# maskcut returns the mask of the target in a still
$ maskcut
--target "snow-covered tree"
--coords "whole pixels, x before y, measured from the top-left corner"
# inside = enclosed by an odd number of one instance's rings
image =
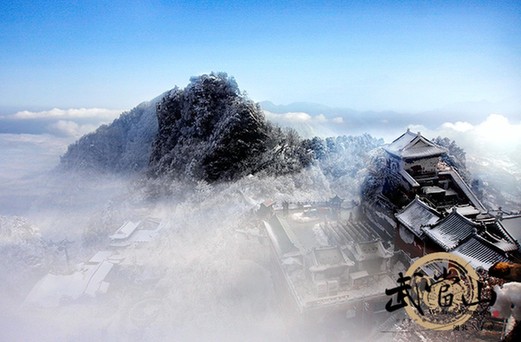
[[[211,182],[235,180],[246,175],[263,171],[269,174],[284,174],[298,171],[310,164],[311,159],[301,143],[300,138],[295,131],[283,131],[279,128],[268,123],[258,105],[243,95],[234,79],[223,73],[213,73],[192,78],[190,84],[184,89],[174,88],[158,103],[157,112],[159,127],[150,160],[150,174],[157,177],[166,176],[193,181],[204,180]]]

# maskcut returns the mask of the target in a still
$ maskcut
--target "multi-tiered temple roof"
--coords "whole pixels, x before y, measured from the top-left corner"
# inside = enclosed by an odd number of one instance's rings
[[[401,227],[412,233],[411,237],[401,235],[404,239],[397,242],[414,245],[409,252],[420,254],[435,251],[450,251],[459,254],[476,267],[489,267],[495,262],[505,260],[519,253],[519,243],[508,231],[498,218],[489,214],[472,190],[457,171],[436,158],[441,156],[446,151],[418,133],[414,134],[408,130],[384,148],[389,155],[390,176],[404,180],[411,186],[403,189],[395,187],[392,191],[401,193],[411,201],[394,215]],[[432,166],[438,162],[434,173]]]
[[[415,159],[435,156],[439,156],[446,152],[446,150],[425,138],[419,133],[414,133],[408,130],[405,133],[384,148],[388,153],[402,159]]]

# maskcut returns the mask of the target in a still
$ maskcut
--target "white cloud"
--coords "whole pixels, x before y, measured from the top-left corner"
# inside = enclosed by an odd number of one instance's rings
[[[58,120],[58,121],[47,126],[48,130],[52,133],[58,136],[71,137],[79,138],[83,135],[93,131],[98,127],[94,125],[84,124],[86,125],[81,125],[73,121],[67,120]]]
[[[278,114],[281,119],[285,121],[296,122],[307,122],[312,120],[312,116],[306,113],[302,112],[290,112],[282,114]]]
[[[466,132],[471,130],[475,128],[474,127],[473,125],[467,122],[458,121],[454,123],[448,122],[447,122],[442,125],[442,128],[446,129],[450,129],[459,132]]]
[[[493,142],[502,143],[511,143],[515,142],[519,143],[521,139],[520,132],[521,134],[521,123],[511,123],[507,117],[497,114],[492,114],[487,117],[487,119],[476,127],[476,131],[484,140]]]
[[[22,120],[33,119],[57,119],[61,118],[65,119],[86,118],[97,118],[105,120],[115,118],[123,111],[117,110],[101,108],[76,108],[64,109],[54,108],[50,110],[37,112],[29,111],[20,111],[12,115],[5,116],[5,118]]]
[[[325,123],[330,122],[337,123],[343,123],[343,118],[339,117],[336,117],[332,119],[328,119],[324,114],[320,114],[315,116],[311,116],[310,114],[303,112],[290,112],[279,114],[281,113],[273,113],[265,110],[264,113],[268,119],[276,122],[293,123]]]
[[[53,108],[54,109],[43,111],[21,111],[10,115],[0,116],[0,120],[7,122],[6,128],[1,132],[8,133],[52,134],[60,137],[71,137],[78,138],[103,124],[109,123],[120,115],[123,111],[119,110],[100,108],[71,108],[67,109]]]
[[[323,114],[313,115],[303,112],[274,113],[264,110],[265,115],[268,120],[277,124],[283,127],[290,127],[296,129],[299,134],[304,138],[311,138],[317,136],[323,137],[336,136],[343,134],[342,132],[345,128],[344,121],[342,117],[329,118]]]
[[[511,153],[521,147],[521,122],[512,122],[505,116],[498,114],[491,114],[483,121],[477,124],[473,125],[467,122],[446,122],[442,126],[435,130],[426,130],[427,136],[445,136],[456,141],[456,143],[471,153],[486,154],[498,154]]]
[[[315,115],[314,120],[315,120],[319,122],[326,122],[328,121],[326,117],[324,116],[326,115],[320,114],[316,116]]]
[[[59,162],[59,156],[65,152],[68,144],[73,140],[46,134],[0,134],[0,180],[9,180],[16,179],[50,170]],[[0,193],[3,193],[5,189],[0,187]],[[5,183],[1,185],[8,186]]]

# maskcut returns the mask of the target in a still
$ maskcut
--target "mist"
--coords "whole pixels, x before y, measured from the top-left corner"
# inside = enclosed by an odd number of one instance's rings
[[[70,183],[50,194],[41,194],[41,199],[28,213],[28,223],[37,231],[24,243],[35,245],[23,253],[42,259],[36,265],[25,265],[21,259],[9,269],[11,279],[3,284],[2,305],[6,316],[0,329],[7,340],[77,340],[82,341],[107,340],[318,340],[330,334],[322,324],[313,325],[300,316],[290,300],[280,301],[280,289],[274,288],[269,245],[265,239],[260,239],[252,213],[264,198],[307,200],[332,196],[319,176],[312,169],[303,176],[312,183],[298,189],[293,178],[262,179],[250,177],[233,184],[226,184],[214,187],[203,182],[179,197],[150,201],[145,191],[136,195],[135,180],[114,179],[110,182],[83,180],[87,184],[72,191],[66,190]],[[115,264],[105,280],[110,283],[108,292],[91,297],[87,295],[72,298],[74,290],[62,288],[76,284],[65,280],[82,269],[81,263],[85,263],[99,251],[111,251],[113,258],[122,258],[121,263]],[[137,221],[145,218],[157,220],[161,229],[158,236],[146,243],[119,249],[108,247],[108,239],[126,220]],[[65,251],[48,244],[49,241],[59,242],[65,240],[72,242],[67,247],[69,262],[65,258]],[[59,275],[61,284],[45,282],[46,272]],[[65,205],[54,196],[69,196],[75,205]],[[3,229],[14,229],[17,223],[3,222]],[[183,184],[170,184],[173,188],[186,189]]]
[[[138,177],[117,177],[106,174],[60,173],[53,169],[67,142],[54,137],[19,136],[20,144],[4,144],[3,177],[10,182],[3,182],[1,191],[2,279],[0,301],[3,309],[0,329],[3,340],[38,340],[42,341],[73,340],[86,341],[99,340],[315,340],[326,335],[321,323],[315,327],[304,321],[288,300],[281,304],[280,293],[274,286],[272,278],[273,269],[268,242],[259,236],[254,213],[264,199],[303,201],[330,197],[332,193],[318,169],[310,169],[295,177],[246,177],[237,182],[214,186],[203,182],[193,185],[173,181],[154,184]],[[88,275],[89,260],[99,252],[109,251],[114,265],[105,280],[109,284],[107,293],[85,294],[79,279],[81,274]],[[152,219],[158,234],[146,242],[122,248],[110,247],[110,237],[127,221],[137,222]],[[25,162],[34,156],[41,155],[40,163]],[[9,135],[4,141],[17,138]]]
[[[264,175],[247,176],[236,182],[213,185],[201,181],[194,185],[176,181],[148,180],[141,176],[127,177],[93,173],[60,173],[54,169],[70,140],[52,135],[26,135],[2,134],[0,140],[2,145],[0,198],[2,265],[0,304],[3,309],[0,326],[2,340],[35,340],[46,341],[69,340],[263,340],[336,340],[349,338],[389,340],[391,336],[383,336],[356,321],[337,321],[326,318],[312,319],[299,314],[292,301],[274,282],[275,269],[271,259],[269,242],[262,234],[256,212],[264,200],[303,202],[327,199],[339,194],[349,201],[357,201],[364,170],[335,184],[328,182],[318,167],[313,166],[295,175],[272,177]],[[366,126],[365,130],[377,137],[383,132],[387,142],[397,137],[408,127],[430,137],[447,136],[467,151],[467,161],[470,171],[489,186],[507,194],[511,203],[518,204],[521,192],[518,154],[521,138],[516,136],[519,126],[498,115],[492,115],[479,124],[448,122],[433,128],[413,123],[383,131]],[[112,266],[104,281],[106,289],[91,295],[77,286],[74,279],[88,273],[91,261],[100,251]],[[149,222],[154,232],[146,241],[123,247],[113,247],[111,238],[126,222]],[[357,133],[344,128],[339,120],[300,115],[296,117],[315,133],[325,126],[332,132],[346,134]],[[63,284],[72,285],[68,291],[63,290]]]

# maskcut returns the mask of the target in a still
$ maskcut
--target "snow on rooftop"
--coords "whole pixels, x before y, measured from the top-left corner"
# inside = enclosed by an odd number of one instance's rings
[[[414,133],[407,129],[407,131],[388,145],[387,148],[390,149],[397,151],[401,150],[406,146],[412,142],[417,136],[418,135]]]
[[[122,226],[112,235],[111,234],[110,239],[115,240],[123,240],[129,238],[132,233],[136,230],[140,223],[139,221],[137,222],[128,221]]]
[[[48,274],[36,283],[25,299],[24,304],[36,305],[43,307],[55,307],[60,305],[64,298],[75,300],[83,294],[84,284],[84,274],[77,272],[70,275],[62,275]]]
[[[515,239],[519,242],[521,242],[521,215],[515,215],[508,217],[503,217],[501,223],[505,230]]]
[[[432,194],[443,194],[447,191],[446,190],[441,188],[438,186],[423,186],[422,189],[423,193],[427,195]]]
[[[468,240],[464,243],[457,247],[452,253],[457,255],[468,261],[475,268],[482,267],[488,270],[491,266],[500,261],[507,261],[507,259],[494,249],[486,242],[481,238],[477,236],[473,236]]]
[[[418,198],[416,198],[408,204],[404,209],[395,215],[399,222],[401,222],[405,226],[417,236],[422,236],[423,234],[422,226],[431,225],[439,221],[441,217],[441,215],[431,208],[425,203]]]
[[[493,245],[502,250],[506,252],[510,252],[518,250],[519,247],[515,243],[506,241],[504,240],[500,240],[492,243]]]
[[[477,225],[460,214],[454,209],[448,216],[444,218],[431,228],[426,227],[423,229],[424,233],[439,245],[446,251],[450,250],[459,245],[459,243],[474,233],[474,230]]]
[[[464,216],[470,216],[477,215],[481,212],[474,207],[475,206],[468,205],[464,205],[462,206],[456,206],[455,208],[458,213]]]
[[[319,211],[315,209],[303,209],[305,210],[285,217],[277,215],[277,220],[280,222],[289,238],[299,250],[310,250],[314,248],[321,247],[326,241],[323,240],[325,234],[319,235],[321,228],[315,228],[320,221]]]
[[[408,130],[405,133],[384,148],[390,154],[403,158],[420,158],[438,156],[446,152],[443,148],[433,143],[429,140],[423,137],[419,132],[416,135]]]
[[[483,205],[479,200],[474,193],[469,187],[466,182],[462,179],[458,172],[455,171],[451,169],[451,170],[440,172],[439,175],[450,175],[455,184],[463,191],[474,207],[482,212],[485,212],[486,210]]]
[[[89,258],[89,263],[100,263],[110,258],[114,252],[112,251],[98,251],[90,260]]]
[[[153,230],[138,230],[129,238],[130,242],[134,242],[138,243],[149,242],[155,239],[158,234],[158,232]]]
[[[87,285],[85,289],[84,293],[94,298],[104,283],[105,276],[106,277],[112,269],[113,265],[111,262],[105,261],[99,264],[97,269],[92,275],[88,281]],[[102,290],[102,293],[107,292]],[[106,287],[106,285],[103,286]]]
[[[270,239],[280,257],[285,255],[299,252],[298,248],[295,246],[288,236],[282,225],[281,225],[279,220],[275,216],[275,219],[270,222],[263,221],[267,232]]]
[[[101,292],[106,292],[107,284],[103,284],[105,278],[111,270],[113,266],[112,262],[104,261],[98,264],[85,264],[80,270],[70,274],[60,275],[48,274],[38,281],[27,296],[24,302],[25,305],[34,305],[44,307],[55,307],[60,305],[65,300],[69,301],[78,299],[84,295],[94,297]]]

